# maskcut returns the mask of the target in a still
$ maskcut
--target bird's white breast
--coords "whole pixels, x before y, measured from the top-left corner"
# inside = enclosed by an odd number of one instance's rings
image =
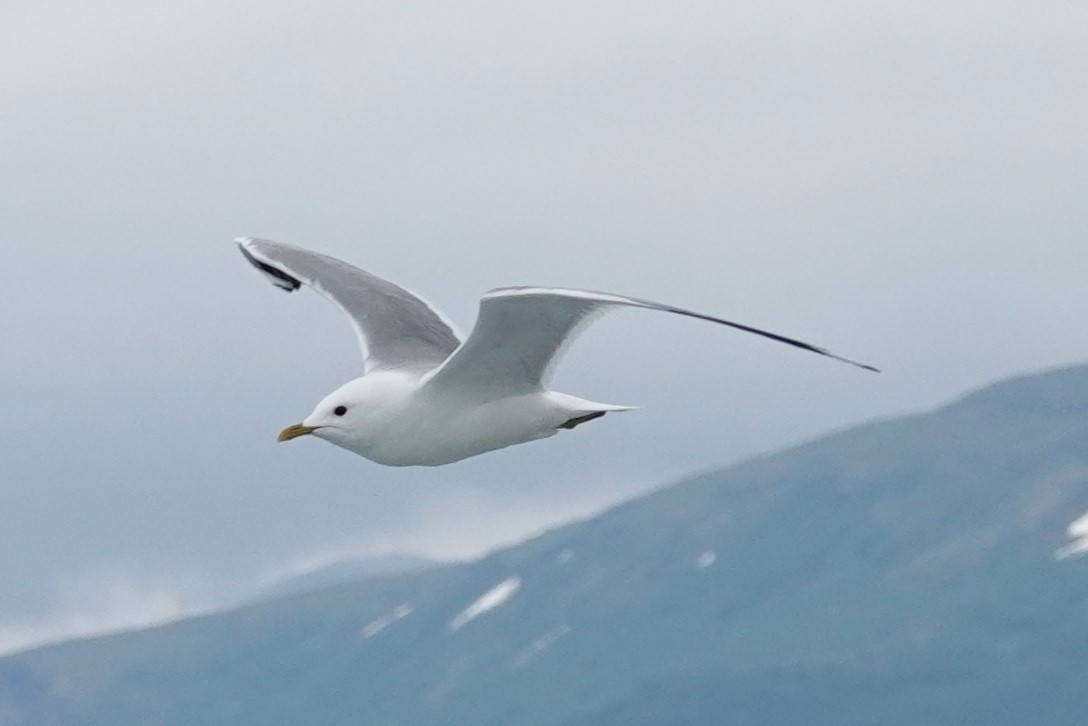
[[[449,463],[489,451],[553,435],[565,417],[546,392],[489,400],[467,396],[432,396],[424,393],[409,396],[396,414],[389,415],[382,426],[358,453],[380,464],[396,466],[422,465],[431,466]]]

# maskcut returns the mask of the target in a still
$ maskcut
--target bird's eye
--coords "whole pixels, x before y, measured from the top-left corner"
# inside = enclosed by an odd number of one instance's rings
[[[340,405],[335,408],[333,412],[337,416],[341,416],[345,415],[347,411],[347,407]]]

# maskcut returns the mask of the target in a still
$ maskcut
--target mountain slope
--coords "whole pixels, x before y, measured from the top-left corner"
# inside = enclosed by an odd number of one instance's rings
[[[343,586],[145,631],[55,646],[0,660],[0,723],[113,724],[679,724],[744,723],[869,724],[1069,724],[1081,718],[1088,642],[1088,558],[1056,559],[1068,525],[1088,508],[1088,367],[1075,367],[993,385],[936,412],[867,425],[720,472],[707,473],[475,562]]]
[[[389,554],[337,561],[325,566],[288,577],[273,583],[256,594],[251,600],[256,601],[272,600],[345,584],[379,577],[419,571],[439,565],[437,561],[422,557],[403,554]]]

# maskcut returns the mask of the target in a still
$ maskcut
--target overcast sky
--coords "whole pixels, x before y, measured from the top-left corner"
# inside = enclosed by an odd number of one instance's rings
[[[368,2],[8,2],[0,4],[0,233],[4,264],[0,300],[0,466],[0,651],[57,635],[160,619],[238,599],[263,580],[342,557],[394,549],[460,558],[693,471],[716,467],[860,421],[928,408],[995,377],[1085,359],[1088,157],[1088,6],[1081,2],[721,2],[378,3]],[[285,296],[248,267],[230,241],[238,235],[264,236],[325,251],[422,293],[468,331],[481,293],[500,284],[580,286],[657,299],[792,335],[885,368],[879,376],[706,323],[641,311],[618,311],[589,330],[560,367],[557,388],[588,399],[645,406],[543,441],[436,469],[385,469],[315,439],[277,446],[275,433],[361,369],[354,338],[343,315],[310,291]]]

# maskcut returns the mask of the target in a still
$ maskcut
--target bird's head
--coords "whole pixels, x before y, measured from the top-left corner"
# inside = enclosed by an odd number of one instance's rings
[[[285,428],[278,436],[280,443],[306,435],[312,435],[348,449],[357,450],[369,439],[373,428],[382,420],[376,413],[384,408],[380,389],[370,377],[363,377],[349,382],[324,398],[302,422]]]

